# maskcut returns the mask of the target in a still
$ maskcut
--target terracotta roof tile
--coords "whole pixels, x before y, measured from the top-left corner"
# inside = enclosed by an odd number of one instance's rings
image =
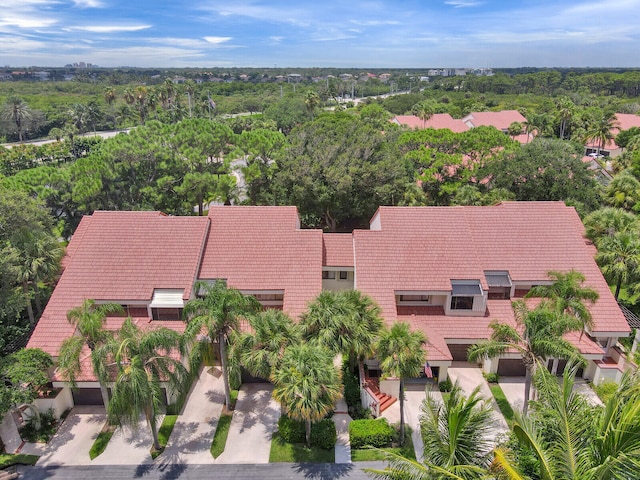
[[[206,217],[171,217],[158,212],[97,212],[83,219],[79,228],[79,237],[71,242],[71,253],[65,269],[27,346],[40,348],[55,356],[62,341],[73,333],[74,329],[66,320],[66,313],[86,299],[125,302],[134,300],[150,302],[155,288],[168,288],[183,289],[183,299],[190,297],[209,222]]]
[[[593,258],[593,247],[585,243],[582,224],[574,209],[559,202],[505,202],[499,205],[487,207],[381,207],[374,218],[381,226],[381,230],[355,230],[354,237],[356,276],[356,288],[371,296],[379,303],[388,322],[394,321],[397,315],[394,294],[396,290],[451,291],[451,279],[479,280],[486,289],[484,270],[507,270],[512,280],[524,283],[548,281],[547,272],[551,270],[564,271],[575,269],[587,276],[585,284],[595,289],[601,298],[590,307],[595,323],[594,332],[629,332],[628,326]],[[441,320],[448,330],[457,329],[466,332],[477,332],[477,317],[450,317],[442,316]]]
[[[299,219],[296,207],[268,207],[222,206],[210,208],[209,214],[212,224],[199,275],[199,279],[226,279],[229,286],[244,290],[284,290],[283,311],[297,318],[305,309],[308,303],[322,291],[322,275],[323,243],[321,230],[304,230],[299,228]]]
[[[323,233],[323,266],[327,266],[338,267],[342,266],[347,267],[354,267],[353,238],[352,234]]]
[[[462,120],[453,118],[447,113],[443,113],[439,114],[434,114],[430,119],[425,122],[415,115],[400,115],[393,118],[392,121],[397,124],[407,126],[413,129],[422,129],[426,128],[441,129],[448,129],[456,133],[460,133],[469,130],[469,128]]]

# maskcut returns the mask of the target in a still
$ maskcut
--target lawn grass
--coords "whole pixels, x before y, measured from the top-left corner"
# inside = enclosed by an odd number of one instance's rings
[[[513,425],[514,418],[514,414],[513,410],[511,406],[507,400],[499,384],[490,384],[489,386],[492,393],[501,411],[509,426]]]
[[[90,459],[92,460],[104,452],[115,430],[115,427],[106,424],[98,435],[91,448],[89,452]]]
[[[216,428],[213,440],[210,448],[210,452],[214,459],[216,458],[224,452],[228,435],[233,414],[237,401],[239,390],[230,390],[231,407],[231,411],[224,407]]]
[[[158,439],[160,444],[161,450],[156,450],[152,448],[151,455],[153,459],[160,455],[166,446],[169,438],[179,415],[165,415],[165,416],[158,432]]]
[[[405,425],[405,441],[402,447],[367,448],[359,449],[351,449],[351,455],[352,461],[380,461],[385,460],[385,452],[393,453],[412,460],[416,460],[415,451],[412,438],[412,430],[410,426]]]
[[[20,454],[0,454],[0,470],[14,465],[33,465],[37,462],[40,457],[36,455]]]
[[[280,436],[278,432],[274,432],[272,440],[269,461],[271,463],[289,462],[290,463],[335,463],[335,449],[326,450],[315,447],[308,448],[303,444],[291,444],[284,441]]]
[[[225,448],[228,434],[232,418],[232,414],[223,414],[220,418],[217,425],[212,444],[210,449],[211,455],[215,458],[221,455]]]

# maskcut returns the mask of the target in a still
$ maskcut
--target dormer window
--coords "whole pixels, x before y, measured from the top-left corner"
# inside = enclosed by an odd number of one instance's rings
[[[487,284],[489,288],[488,293],[488,299],[510,299],[512,284],[508,271],[485,271],[484,273]]]
[[[451,280],[452,288],[450,310],[472,310],[474,305],[474,297],[482,297],[483,293],[479,280]]]

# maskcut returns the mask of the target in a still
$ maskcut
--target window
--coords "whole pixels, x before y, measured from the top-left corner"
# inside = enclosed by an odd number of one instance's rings
[[[152,319],[155,320],[165,321],[176,320],[182,320],[182,308],[152,308]]]
[[[429,302],[430,300],[430,296],[428,295],[400,295],[399,297],[399,301],[402,302]]]
[[[323,271],[322,274],[322,279],[335,279],[335,271]]]
[[[342,280],[347,280],[348,276],[348,272],[346,271],[340,271],[339,274],[339,279]]]
[[[472,310],[473,306],[473,298],[475,297],[469,296],[453,296],[451,299],[451,310]]]

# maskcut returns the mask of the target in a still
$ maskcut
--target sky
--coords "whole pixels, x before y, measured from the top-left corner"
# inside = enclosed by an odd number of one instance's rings
[[[509,67],[640,67],[640,0],[217,0],[0,0],[0,65],[54,67],[82,61],[105,67],[347,67],[362,68]]]

